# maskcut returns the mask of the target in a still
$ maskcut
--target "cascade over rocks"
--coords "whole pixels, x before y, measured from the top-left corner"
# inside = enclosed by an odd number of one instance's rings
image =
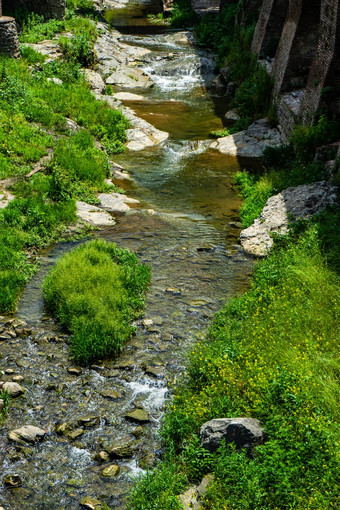
[[[264,430],[258,420],[253,418],[223,418],[219,419],[214,419],[204,423],[200,429],[201,444],[203,448],[211,452],[216,451],[223,442],[230,443],[234,442],[237,448],[246,448],[263,443],[265,437]]]
[[[269,198],[261,214],[250,227],[241,231],[240,240],[242,246],[246,252],[256,256],[266,256],[272,247],[274,242],[271,236],[272,233],[287,234],[290,219],[308,219],[313,215],[319,213],[328,205],[332,206],[337,205],[337,194],[338,188],[324,181],[320,181],[309,185],[302,185],[295,187],[290,187],[281,193]]]

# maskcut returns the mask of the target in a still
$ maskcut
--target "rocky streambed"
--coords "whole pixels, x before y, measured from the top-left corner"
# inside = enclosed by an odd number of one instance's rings
[[[232,187],[232,175],[238,168],[237,159],[209,149],[209,132],[222,127],[219,93],[210,86],[212,75],[211,57],[190,44],[190,36],[171,32],[167,29],[158,34],[147,33],[147,23],[143,17],[143,34],[136,23],[126,31],[120,14],[120,34],[112,33],[113,40],[130,47],[129,54],[139,55],[138,66],[120,49],[121,64],[136,67],[153,81],[153,87],[124,87],[114,84],[114,94],[109,97],[114,107],[129,108],[137,123],[139,118],[154,130],[168,134],[162,141],[129,150],[114,161],[130,173],[131,180],[122,179],[126,173],[116,169],[115,179],[126,189],[126,195],[137,202],[115,214],[114,221],[95,234],[135,251],[142,261],[152,265],[152,280],[144,316],[136,324],[136,333],[117,358],[102,360],[89,367],[75,367],[69,356],[67,335],[45,314],[41,292],[41,280],[58,257],[75,246],[78,242],[64,242],[41,254],[40,270],[24,291],[16,316],[0,318],[1,381],[8,388],[16,389],[8,416],[0,429],[0,461],[1,465],[0,504],[6,509],[59,509],[98,508],[105,503],[111,508],[123,509],[126,505],[126,494],[137,476],[157,463],[161,454],[161,444],[158,435],[160,420],[173,383],[184,373],[186,354],[191,346],[206,330],[211,315],[220,308],[227,298],[246,289],[253,262],[238,245],[239,232],[238,215],[240,200]],[[112,52],[106,55],[103,48],[101,60],[114,58]],[[102,36],[110,37],[104,26]]]

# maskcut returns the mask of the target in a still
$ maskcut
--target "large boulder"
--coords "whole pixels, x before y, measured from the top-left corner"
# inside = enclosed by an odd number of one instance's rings
[[[139,88],[149,88],[154,85],[153,81],[144,72],[137,68],[122,65],[114,71],[106,80],[106,84],[111,85],[119,86],[119,87],[132,89]]]
[[[202,447],[210,452],[214,452],[224,443],[235,443],[237,448],[249,448],[254,445],[261,444],[264,440],[264,430],[258,420],[253,418],[223,418],[219,419],[214,419],[204,423],[200,429],[200,434]]]
[[[14,382],[9,382],[9,381],[4,383],[2,389],[6,391],[12,398],[15,398],[21,396],[24,392],[24,390],[18,383]]]
[[[281,145],[281,139],[279,131],[269,125],[267,119],[260,119],[249,126],[248,129],[225,137],[219,138],[209,146],[212,148],[217,150],[223,154],[233,156],[255,159],[262,158],[265,147],[277,147]]]
[[[271,234],[275,233],[283,235],[287,234],[290,220],[309,219],[311,216],[320,212],[328,205],[336,205],[338,188],[325,181],[321,181],[308,185],[303,185],[288,188],[284,191],[270,198],[263,209],[261,214],[250,227],[241,231],[240,240],[242,246],[246,252],[256,256],[266,256],[272,247],[274,242]]]
[[[45,436],[46,432],[42,429],[38,427],[30,425],[26,425],[18,429],[13,430],[9,432],[8,437],[9,440],[20,444],[27,443],[34,443],[40,440]]]

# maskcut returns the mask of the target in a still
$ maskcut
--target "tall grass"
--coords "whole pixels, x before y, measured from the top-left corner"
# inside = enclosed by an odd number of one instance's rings
[[[72,333],[71,342],[71,353],[77,361],[84,363],[119,352],[125,341],[133,334],[132,320],[142,311],[144,304],[144,294],[149,283],[150,272],[148,267],[139,263],[136,255],[111,243],[95,240],[82,245],[68,254],[63,256],[45,279],[43,288],[47,307],[53,312],[60,322],[64,326]]]

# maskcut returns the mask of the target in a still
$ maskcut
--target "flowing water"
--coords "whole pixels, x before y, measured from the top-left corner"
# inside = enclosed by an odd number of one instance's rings
[[[206,150],[209,132],[222,127],[220,110],[223,99],[207,91],[214,65],[211,56],[192,47],[176,43],[176,35],[165,29],[156,30],[144,19],[147,3],[110,13],[110,18],[122,32],[127,43],[152,49],[144,63],[144,69],[154,80],[156,86],[144,93],[145,101],[129,103],[138,115],[170,134],[169,140],[162,145],[139,152],[127,152],[115,159],[135,178],[129,185],[123,183],[129,195],[141,201],[138,207],[117,218],[117,225],[98,232],[98,236],[133,250],[152,268],[152,282],[147,298],[145,318],[154,320],[147,328],[139,320],[136,334],[117,359],[100,361],[77,376],[66,371],[73,364],[68,355],[67,335],[44,313],[40,282],[58,257],[75,246],[76,242],[61,243],[42,255],[41,269],[27,287],[20,302],[17,317],[27,320],[33,334],[1,341],[0,367],[24,376],[25,396],[12,401],[8,418],[0,430],[0,458],[3,476],[16,473],[22,478],[22,486],[9,489],[0,483],[0,504],[7,510],[78,509],[81,497],[94,496],[117,510],[125,507],[125,496],[135,478],[159,459],[162,447],[157,435],[165,401],[169,395],[169,384],[183,374],[186,354],[192,345],[207,329],[209,317],[222,306],[226,299],[246,289],[253,263],[243,252],[237,243],[239,228],[237,223],[240,201],[232,187],[232,175],[238,168],[237,160]],[[48,437],[40,444],[20,449],[11,445],[6,437],[9,430],[28,424],[45,428]],[[127,451],[120,457],[101,464],[92,458],[97,451],[127,444]],[[149,422],[136,429],[138,424],[127,420],[125,414],[135,409],[143,409],[149,413]],[[80,429],[78,438],[56,434],[55,426],[62,423],[68,423],[71,431]],[[116,478],[104,478],[100,471],[111,463],[119,464],[120,472]],[[118,392],[109,397],[108,390]]]

